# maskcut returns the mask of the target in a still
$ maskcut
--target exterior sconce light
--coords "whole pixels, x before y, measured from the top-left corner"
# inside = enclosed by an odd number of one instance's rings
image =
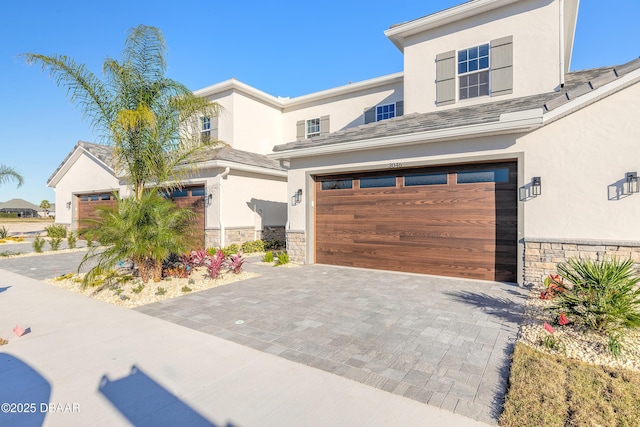
[[[534,196],[538,196],[541,195],[541,177],[533,177],[531,181],[531,188],[532,192],[530,193]]]
[[[205,200],[205,206],[207,207],[211,206],[213,197],[211,193],[209,194],[208,194]]]
[[[70,201],[66,203],[66,207],[69,211],[71,207],[71,201]]]
[[[638,193],[640,189],[639,188],[637,172],[627,172],[626,175],[627,190],[628,194]]]
[[[303,191],[302,189],[298,189],[294,194],[292,200],[292,205],[297,205],[301,203],[301,200]]]

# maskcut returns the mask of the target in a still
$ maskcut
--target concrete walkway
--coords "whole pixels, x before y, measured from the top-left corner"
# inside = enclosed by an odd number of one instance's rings
[[[528,290],[510,284],[317,265],[300,266],[292,269],[258,265],[254,262],[245,268],[260,273],[261,277],[141,307],[137,310],[160,318],[350,379],[395,394],[492,424],[497,423],[508,379],[510,360]]]
[[[34,411],[28,414],[0,412],[0,425],[95,426],[133,425],[140,426],[320,426],[482,426],[480,422],[298,363],[134,311],[113,306],[56,288],[23,276],[0,270],[0,335],[10,343],[0,347],[0,403],[3,410]],[[32,331],[18,339],[11,331],[16,322]]]

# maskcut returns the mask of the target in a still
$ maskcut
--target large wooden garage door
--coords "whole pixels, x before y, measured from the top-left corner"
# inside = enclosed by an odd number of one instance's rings
[[[78,195],[77,201],[78,203],[78,221],[79,229],[82,229],[93,226],[93,220],[97,220],[100,218],[96,211],[97,208],[102,208],[117,209],[117,201],[114,193],[106,192],[98,193]]]
[[[167,197],[171,198],[178,206],[191,208],[195,214],[191,229],[192,249],[205,249],[205,236],[204,232],[205,226],[205,186],[196,186],[194,187],[186,187],[179,190],[175,190],[166,193]]]
[[[315,259],[317,263],[380,269],[499,281],[516,281],[517,235],[517,170],[515,162],[388,171],[382,172],[316,177],[315,232]]]

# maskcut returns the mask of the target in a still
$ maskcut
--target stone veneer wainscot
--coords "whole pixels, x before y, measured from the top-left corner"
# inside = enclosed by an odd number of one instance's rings
[[[524,283],[541,283],[548,275],[557,273],[557,264],[565,262],[569,259],[589,259],[598,261],[615,258],[620,259],[633,259],[636,268],[640,268],[640,242],[618,241],[566,240],[535,238],[525,239],[524,266]]]

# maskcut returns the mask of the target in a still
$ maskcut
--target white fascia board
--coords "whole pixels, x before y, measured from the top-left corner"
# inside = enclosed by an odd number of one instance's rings
[[[208,87],[194,91],[194,95],[201,97],[209,96],[230,90],[234,90],[249,95],[262,101],[278,109],[282,109],[301,105],[364,90],[391,84],[403,82],[404,72],[396,73],[362,81],[345,85],[293,98],[287,98],[275,97],[246,84],[234,79],[230,79]]]
[[[297,97],[284,100],[285,108],[339,96],[355,92],[391,84],[403,82],[404,72],[398,72],[392,74],[379,77],[345,85]]]
[[[233,162],[221,160],[214,160],[201,163],[199,165],[200,168],[208,169],[213,168],[226,168],[228,167],[232,170],[236,170],[255,173],[265,175],[281,177],[287,177],[287,171],[280,171],[268,168],[254,166]]]
[[[265,102],[277,108],[283,108],[283,99],[275,97],[267,93],[241,82],[234,78],[194,91],[193,94],[199,97],[209,96],[230,90],[235,90],[247,94]]]
[[[521,0],[472,0],[457,6],[414,20],[398,25],[388,29],[384,33],[396,46],[402,52],[404,48],[404,39],[409,36],[433,29],[448,24],[455,22],[516,2]]]
[[[285,159],[316,156],[337,153],[349,152],[396,147],[444,141],[455,139],[474,138],[484,136],[526,132],[530,131],[542,125],[542,109],[524,111],[519,118],[516,114],[520,113],[502,115],[500,121],[488,123],[428,131],[371,139],[304,148],[267,154],[267,156],[274,159]]]
[[[95,156],[90,152],[80,145],[78,145],[69,157],[64,163],[64,164],[56,173],[47,183],[46,185],[51,188],[55,188],[57,184],[73,165],[80,157],[83,154],[85,154],[99,165],[110,172],[114,177],[118,178],[115,173],[112,167],[108,165],[101,160]]]
[[[544,114],[543,119],[544,124],[557,120],[579,109],[589,105],[639,82],[640,82],[640,69],[638,69],[601,87],[591,91],[584,95],[578,97],[574,100],[570,101],[548,113]]]

